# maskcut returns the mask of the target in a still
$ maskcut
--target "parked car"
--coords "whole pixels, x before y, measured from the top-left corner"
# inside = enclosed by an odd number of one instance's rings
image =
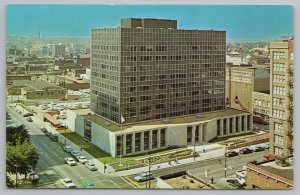
[[[47,131],[47,129],[46,128],[42,128],[40,129],[42,133],[46,133]]]
[[[83,183],[84,187],[87,188],[95,188],[94,184],[92,182],[88,180],[84,180]]]
[[[65,179],[61,179],[61,181],[66,188],[76,188],[76,186],[70,178],[63,178]]]
[[[263,157],[256,159],[250,162],[256,165],[259,165],[263,163],[268,162],[263,158],[261,158]]]
[[[92,162],[89,162],[85,163],[85,165],[89,170],[94,171],[98,170],[94,163]]]
[[[256,152],[264,151],[265,149],[265,148],[261,146],[258,146],[254,147],[253,151]]]
[[[52,132],[48,131],[47,130],[45,134],[47,135],[45,136],[51,137],[52,136]]]
[[[26,120],[29,122],[33,122],[32,118],[30,117],[29,116]]]
[[[71,152],[71,153],[73,157],[80,156],[81,155],[80,152],[79,152],[75,150],[74,150],[72,151]]]
[[[237,153],[239,152],[234,151],[230,151],[226,153],[228,154],[226,156],[228,157],[232,157],[240,155]]]
[[[51,140],[56,141],[58,141],[58,135],[53,134],[50,136]]]
[[[75,162],[74,158],[70,157],[69,158],[65,158],[65,162],[69,165],[72,166],[77,165],[76,160]]]
[[[29,113],[24,114],[23,116],[25,117],[34,116],[34,114],[29,112]]]
[[[248,154],[254,152],[250,149],[248,148],[244,148],[240,150],[239,153],[242,154]]]
[[[30,181],[35,181],[39,180],[39,176],[38,175],[35,171],[31,171],[30,173],[29,171],[28,177]]]
[[[83,156],[77,156],[75,157],[80,163],[84,164],[89,161]]]
[[[67,145],[63,147],[63,150],[69,153],[73,151],[73,148],[71,146]]]
[[[153,179],[154,179],[154,177],[150,171],[150,173],[148,172],[144,173],[143,173],[133,178],[137,181],[140,182],[142,182],[147,181]]]

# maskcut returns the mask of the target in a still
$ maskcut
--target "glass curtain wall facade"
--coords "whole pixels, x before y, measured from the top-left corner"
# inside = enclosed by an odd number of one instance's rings
[[[151,120],[216,111],[225,109],[225,55],[226,35],[225,31],[201,30],[181,30],[174,28],[153,28],[149,25],[145,28],[140,27],[132,28],[120,28],[98,29],[92,30],[91,89],[91,107],[93,112],[116,123],[120,124],[120,112],[125,119],[126,123],[134,123],[144,121]]]

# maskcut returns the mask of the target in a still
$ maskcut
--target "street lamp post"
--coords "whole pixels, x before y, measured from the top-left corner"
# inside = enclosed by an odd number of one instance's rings
[[[225,179],[227,176],[227,171],[226,173],[227,169],[227,151],[228,147],[227,143],[225,147],[224,160],[224,169],[225,173],[224,171],[225,175]]]
[[[196,138],[199,138],[199,136],[195,136],[194,143],[194,149],[193,153],[194,161],[196,160],[196,147],[195,149],[196,145]]]

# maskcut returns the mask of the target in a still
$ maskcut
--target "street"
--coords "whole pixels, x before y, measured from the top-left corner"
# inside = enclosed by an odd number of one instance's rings
[[[93,172],[89,170],[83,165],[78,163],[76,166],[71,167],[64,162],[64,158],[72,156],[68,153],[63,151],[62,146],[55,142],[54,142],[42,133],[40,130],[41,127],[37,126],[34,122],[28,122],[22,115],[14,111],[11,107],[7,106],[7,110],[11,115],[12,121],[19,125],[24,124],[28,128],[31,140],[34,145],[40,153],[40,158],[38,162],[37,167],[35,170],[38,174],[40,178],[38,188],[65,188],[60,179],[68,177],[75,183],[78,188],[83,188],[83,181],[88,180],[92,182],[96,188],[133,188],[133,186],[128,183],[120,177],[113,177],[107,176],[103,174],[98,171]]]

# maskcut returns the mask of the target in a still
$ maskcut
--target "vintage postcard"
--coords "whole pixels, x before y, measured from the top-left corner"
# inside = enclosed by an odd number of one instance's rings
[[[6,48],[6,183],[8,188],[39,188],[152,189],[293,189],[293,158],[293,64],[294,58],[293,7],[286,5],[106,5],[65,5],[11,4],[6,7],[7,19]]]

